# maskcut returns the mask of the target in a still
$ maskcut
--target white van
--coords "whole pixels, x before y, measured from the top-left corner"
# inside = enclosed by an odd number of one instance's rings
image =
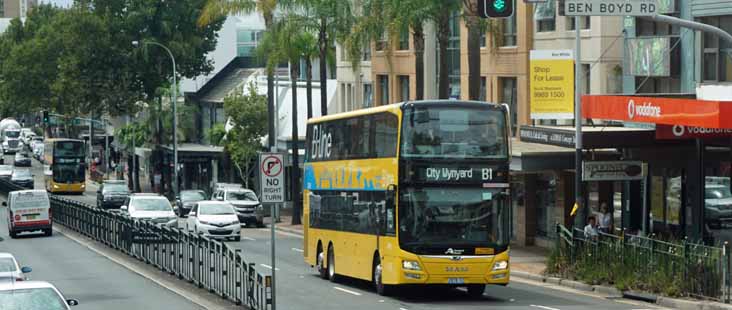
[[[10,237],[15,238],[20,232],[29,231],[43,231],[46,236],[52,236],[52,225],[50,203],[46,190],[24,190],[20,191],[13,191],[8,194],[8,201],[1,204],[8,207],[8,228]]]

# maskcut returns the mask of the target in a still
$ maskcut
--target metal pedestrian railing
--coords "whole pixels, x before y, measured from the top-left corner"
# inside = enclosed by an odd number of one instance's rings
[[[557,223],[557,251],[560,260],[567,264],[563,267],[579,274],[594,269],[592,277],[611,282],[628,284],[630,289],[642,289],[658,290],[662,288],[660,293],[677,296],[686,296],[730,303],[730,262],[729,247],[727,243],[717,246],[711,246],[693,242],[686,239],[675,241],[669,241],[629,234],[615,235],[600,232],[597,237],[586,237],[581,229],[570,230]]]
[[[239,249],[235,249],[225,243],[199,235],[194,234],[178,228],[142,220],[135,220],[118,213],[96,208],[81,202],[49,194],[53,222],[64,226],[92,239],[155,267],[160,270],[241,306],[255,310],[271,308],[271,276],[263,274],[254,269],[255,264],[247,262]],[[0,192],[7,193],[24,188],[0,179]]]

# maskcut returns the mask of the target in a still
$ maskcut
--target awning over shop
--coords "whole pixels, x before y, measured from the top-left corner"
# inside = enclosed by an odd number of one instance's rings
[[[732,102],[722,101],[710,101],[690,99],[683,99],[648,97],[624,96],[590,95],[584,95],[582,99],[582,116],[586,118],[658,124],[692,126],[707,128],[732,128]]]

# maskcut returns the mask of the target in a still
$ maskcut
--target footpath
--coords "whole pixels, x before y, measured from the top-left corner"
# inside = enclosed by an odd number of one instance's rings
[[[599,285],[591,285],[577,281],[552,277],[544,275],[549,250],[538,247],[525,247],[511,246],[510,253],[511,271],[510,276],[515,279],[525,280],[559,286],[589,294],[599,295],[608,298],[623,298],[647,302],[666,308],[685,310],[732,310],[732,305],[709,301],[672,298],[631,291],[621,291],[614,287]],[[291,215],[280,214],[280,221],[275,225],[278,231],[295,235],[302,236],[303,232],[302,225],[291,225]],[[271,218],[265,218],[265,223],[269,224]]]

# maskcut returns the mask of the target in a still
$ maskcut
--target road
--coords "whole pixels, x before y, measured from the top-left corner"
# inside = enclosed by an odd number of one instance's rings
[[[652,305],[633,303],[622,300],[600,298],[590,295],[516,279],[507,287],[489,286],[481,299],[470,299],[464,291],[457,289],[429,288],[409,289],[401,290],[396,297],[383,297],[375,294],[368,282],[351,279],[344,279],[335,284],[319,278],[314,270],[305,264],[302,257],[302,240],[300,236],[286,233],[278,233],[276,246],[277,256],[277,292],[278,308],[292,310],[317,308],[324,310],[342,310],[346,304],[349,310],[391,309],[396,310],[441,309],[455,308],[466,309],[534,309],[557,310],[577,310],[590,308],[616,310],[645,309],[658,309]],[[228,243],[235,247],[240,248],[249,262],[256,263],[257,268],[264,273],[270,273],[270,233],[268,229],[252,229],[243,229],[243,241]],[[67,197],[94,205],[96,188],[90,186],[84,195]],[[40,167],[34,167],[35,176],[43,175],[39,171]]]
[[[40,235],[24,235],[17,239],[10,239],[7,232],[7,211],[4,206],[0,210],[0,236],[5,239],[0,244],[0,252],[9,252],[15,255],[21,265],[33,267],[33,271],[30,275],[31,280],[42,280],[51,282],[58,287],[67,298],[73,298],[80,301],[80,305],[73,309],[86,310],[169,309],[202,309],[184,298],[121,266],[56,232],[51,238]],[[12,157],[6,156],[6,163],[12,163]],[[35,172],[37,180],[43,175]],[[3,195],[0,200],[6,200]]]

